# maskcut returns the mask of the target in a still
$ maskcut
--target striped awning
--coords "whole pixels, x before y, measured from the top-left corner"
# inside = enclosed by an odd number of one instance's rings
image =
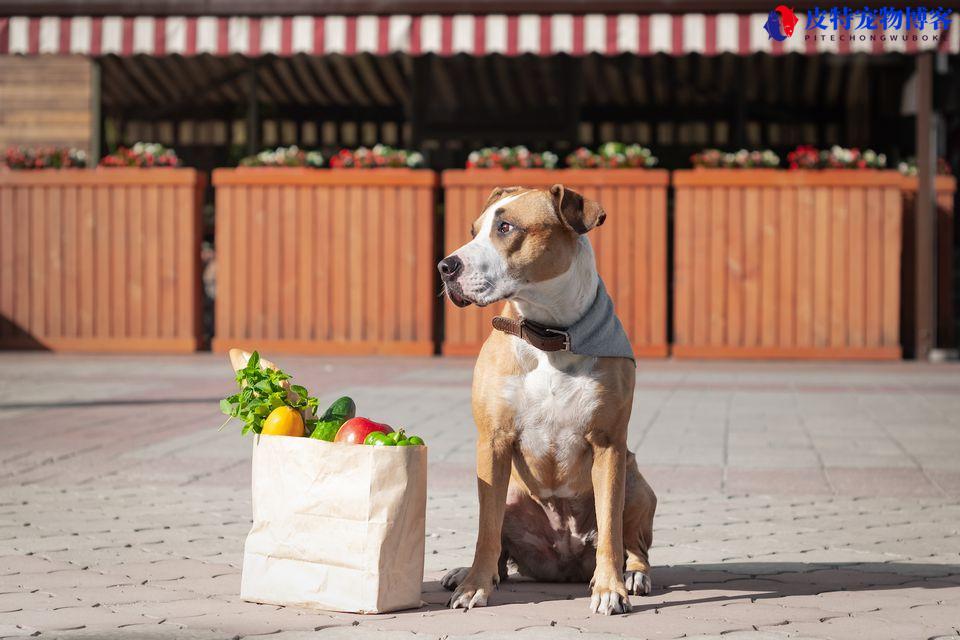
[[[806,29],[806,17],[801,15],[794,34],[782,42],[770,39],[763,27],[768,14],[615,14],[483,15],[459,14],[453,15],[271,16],[198,17],[150,16],[0,17],[0,54],[165,55],[261,55],[388,54],[392,53],[453,55],[592,54],[680,55],[698,53],[706,55],[768,53],[911,53],[934,50],[960,54],[960,21],[948,30],[849,30],[829,31]]]

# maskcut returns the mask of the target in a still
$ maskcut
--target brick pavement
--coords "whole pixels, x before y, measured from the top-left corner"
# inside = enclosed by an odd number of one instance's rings
[[[218,639],[267,635],[275,639],[546,638],[593,640],[616,637],[826,638],[928,638],[960,635],[960,366],[905,364],[846,365],[641,362],[630,439],[642,469],[661,496],[653,554],[655,591],[649,598],[634,598],[634,614],[608,618],[587,615],[587,587],[513,581],[502,586],[489,607],[465,613],[442,609],[446,595],[436,582],[448,568],[469,563],[476,529],[476,502],[472,480],[473,430],[469,415],[470,361],[454,359],[280,359],[282,365],[327,400],[348,392],[369,415],[409,425],[428,439],[431,460],[424,609],[379,616],[355,616],[249,604],[238,600],[240,555],[249,520],[249,441],[228,430],[218,433],[217,399],[229,392],[231,381],[224,358],[207,354],[185,357],[102,357],[4,353],[0,363],[0,638],[26,636],[75,638]]]

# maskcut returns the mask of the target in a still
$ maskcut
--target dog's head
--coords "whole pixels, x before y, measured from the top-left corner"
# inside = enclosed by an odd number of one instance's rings
[[[479,218],[474,221],[471,230],[473,239],[440,262],[438,266],[448,295],[453,303],[462,308],[472,303],[482,306],[513,296],[527,287],[563,274],[569,269],[577,251],[578,237],[603,223],[606,215],[599,204],[558,183],[547,189],[530,189],[519,187],[494,188]]]

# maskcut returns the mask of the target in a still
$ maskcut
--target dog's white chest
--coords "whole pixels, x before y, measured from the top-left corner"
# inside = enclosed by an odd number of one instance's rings
[[[508,378],[504,387],[505,399],[515,411],[515,425],[520,448],[524,455],[539,458],[551,457],[561,469],[568,468],[577,460],[581,459],[587,445],[585,433],[600,402],[600,386],[594,370],[596,358],[563,353],[549,355],[524,345],[520,349],[530,350],[522,356],[536,358],[536,366],[526,373]],[[570,497],[561,495],[558,488],[557,497]]]

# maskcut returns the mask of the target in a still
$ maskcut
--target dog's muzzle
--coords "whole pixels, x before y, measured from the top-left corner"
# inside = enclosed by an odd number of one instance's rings
[[[437,265],[448,296],[455,305],[462,308],[467,306],[472,303],[463,294],[462,288],[458,281],[459,276],[463,270],[463,263],[461,259],[454,254],[444,259]]]

